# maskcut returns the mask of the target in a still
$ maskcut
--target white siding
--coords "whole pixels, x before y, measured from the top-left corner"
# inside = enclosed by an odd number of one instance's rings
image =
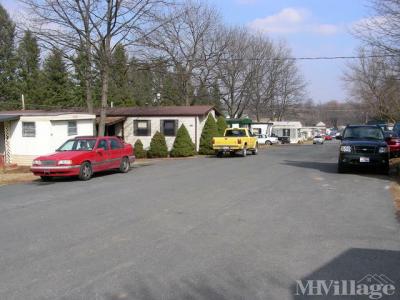
[[[178,129],[183,123],[191,136],[193,142],[195,142],[195,121],[196,117],[128,117],[124,124],[124,135],[126,142],[133,144],[135,143],[137,139],[141,140],[145,149],[149,148],[152,136],[158,131],[160,131],[161,120],[178,120]],[[151,124],[151,134],[148,136],[134,136],[134,120],[149,120]],[[171,151],[175,138],[176,137],[166,136],[166,140],[169,151],[170,149]]]
[[[11,162],[23,165],[26,165],[31,163],[32,158],[42,155],[50,154],[64,142],[68,139],[75,136],[68,136],[68,120],[52,120],[51,118],[39,117],[21,117],[19,121],[12,122],[11,129],[10,150],[11,148]],[[70,119],[77,122],[78,135],[93,135],[93,120],[89,119]],[[22,122],[35,122],[36,132],[36,137],[22,137]]]
[[[133,144],[139,139],[141,140],[145,149],[149,148],[152,136],[158,131],[160,131],[160,126],[161,120],[178,120],[178,128],[183,124],[184,124],[194,144],[196,144],[196,136],[197,138],[197,146],[199,146],[200,136],[206,120],[206,116],[201,117],[195,116],[178,116],[174,117],[173,116],[169,117],[128,117],[124,123],[124,137],[126,142]],[[151,123],[151,134],[148,136],[134,136],[134,120],[149,120]],[[171,150],[175,139],[175,137],[168,137],[167,135],[166,139],[167,145],[169,150]],[[211,113],[215,117],[215,113],[213,110]],[[197,129],[197,136],[196,133],[196,127]]]

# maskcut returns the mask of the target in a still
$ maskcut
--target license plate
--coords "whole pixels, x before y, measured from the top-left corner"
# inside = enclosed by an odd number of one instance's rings
[[[369,157],[360,157],[360,162],[363,163],[369,163],[370,161]]]
[[[223,147],[223,150],[229,150],[229,147]]]

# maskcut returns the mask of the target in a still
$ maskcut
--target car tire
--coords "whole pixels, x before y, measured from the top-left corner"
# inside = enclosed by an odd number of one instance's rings
[[[337,169],[338,173],[346,173],[347,169],[346,166],[341,163],[338,163],[338,165]]]
[[[51,177],[49,176],[40,176],[42,181],[47,182],[51,181]]]
[[[242,157],[246,157],[247,155],[247,149],[245,146],[242,151]]]
[[[222,158],[223,156],[223,152],[222,151],[218,151],[216,154],[216,155],[218,158]]]
[[[266,140],[265,145],[267,145],[271,146],[272,144],[272,142],[271,141],[267,141]]]
[[[125,158],[122,158],[120,165],[119,170],[121,173],[127,173],[130,169],[130,163],[128,158],[127,157],[123,157]]]
[[[254,150],[252,150],[252,154],[255,155],[259,154],[258,153],[258,145],[257,143]]]
[[[390,168],[389,165],[384,165],[386,166],[381,167],[379,171],[380,171],[380,174],[385,175],[389,175]]]
[[[83,162],[80,168],[79,176],[78,176],[80,180],[85,181],[90,180],[93,174],[92,165],[88,162]]]

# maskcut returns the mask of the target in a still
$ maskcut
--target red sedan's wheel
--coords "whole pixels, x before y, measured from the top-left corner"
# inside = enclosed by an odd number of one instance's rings
[[[42,181],[47,182],[51,180],[51,177],[49,176],[40,176],[42,180]]]
[[[89,180],[92,177],[93,173],[92,167],[90,163],[88,162],[84,162],[81,166],[79,175],[79,179],[85,181]]]
[[[130,163],[128,158],[126,157],[124,157],[121,162],[119,170],[123,173],[127,173],[129,171],[130,167]]]

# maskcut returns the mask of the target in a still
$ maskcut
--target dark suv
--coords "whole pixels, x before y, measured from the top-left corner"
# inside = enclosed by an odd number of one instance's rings
[[[389,170],[389,149],[385,139],[384,132],[379,126],[373,125],[348,125],[345,129],[342,136],[336,137],[341,140],[342,140],[339,151],[338,170],[339,173],[343,173],[352,166],[371,166],[383,173],[387,174]]]

